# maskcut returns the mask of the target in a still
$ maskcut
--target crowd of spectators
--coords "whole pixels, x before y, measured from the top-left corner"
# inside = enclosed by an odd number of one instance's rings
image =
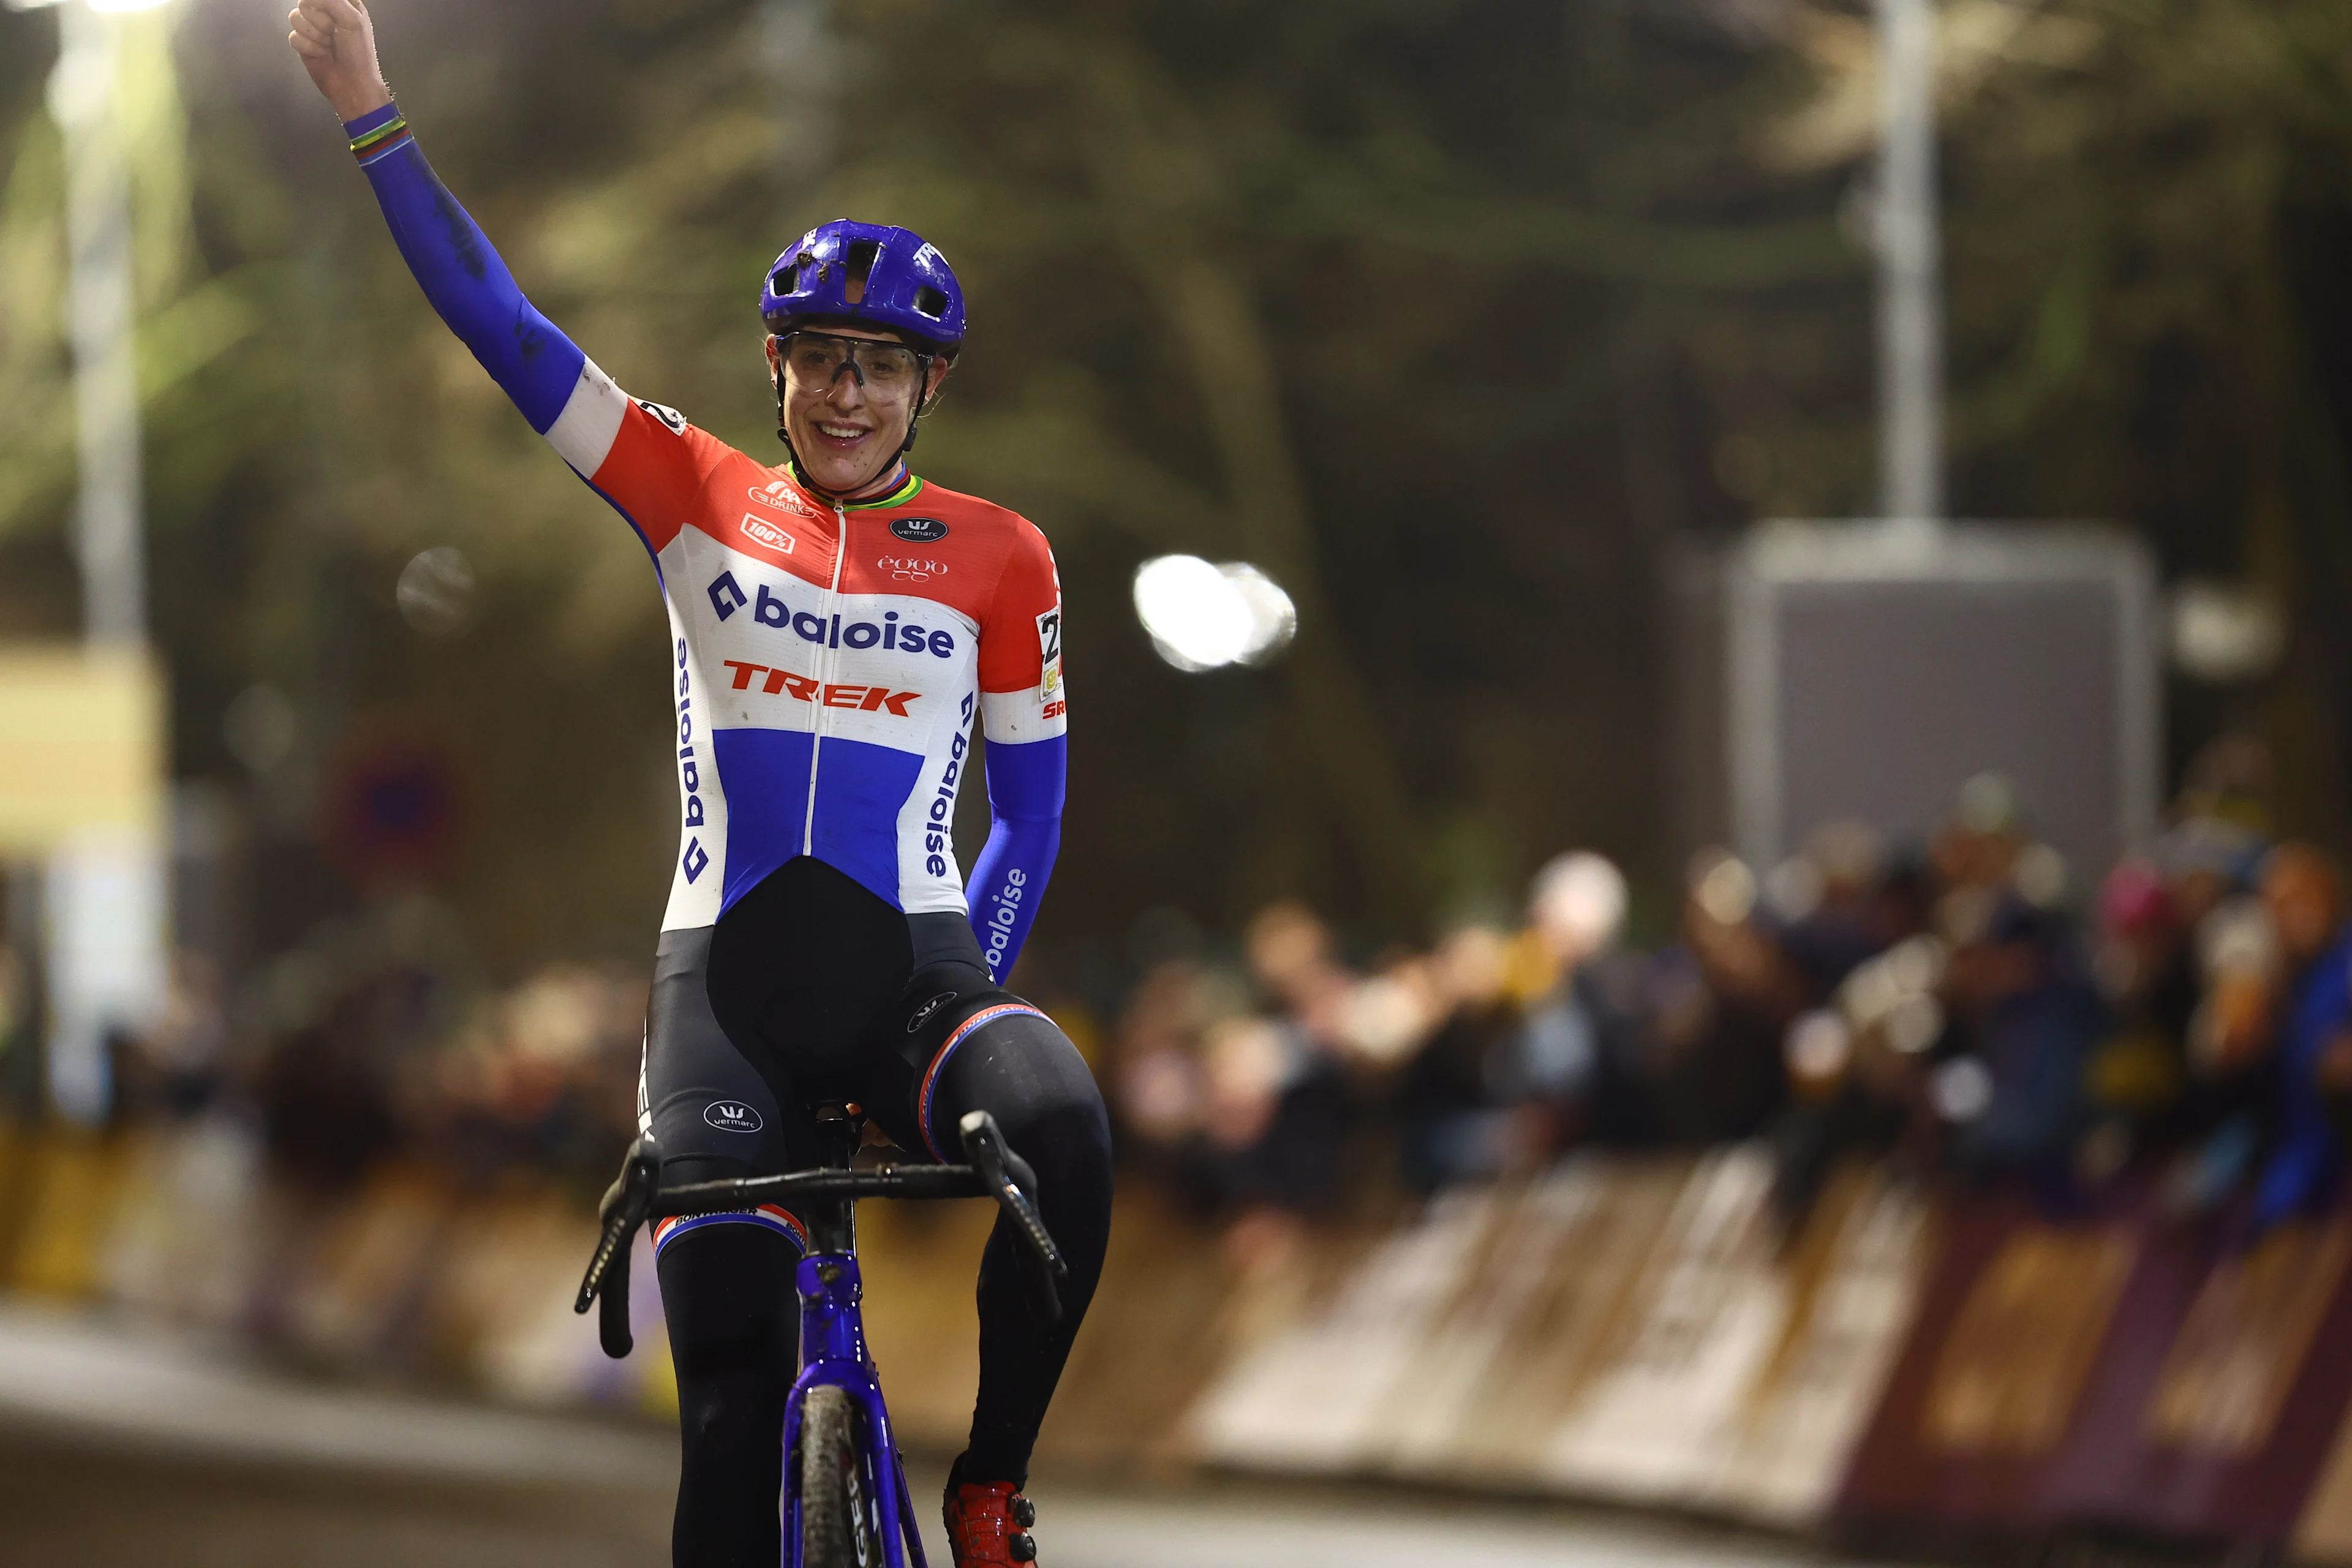
[[[1123,1157],[1132,1172],[1244,1237],[1454,1183],[1534,1171],[1580,1148],[1675,1149],[1764,1137],[1778,1152],[1778,1203],[1793,1223],[1843,1160],[1893,1156],[1922,1174],[1963,1183],[2020,1181],[2049,1205],[2082,1205],[2122,1180],[2153,1181],[2178,1212],[2223,1212],[2258,1228],[2325,1199],[2336,1171],[2338,1111],[2352,1112],[2352,946],[2340,874],[2325,851],[2270,834],[2260,748],[2232,739],[2199,758],[2158,837],[2092,880],[2076,880],[1997,777],[1974,779],[1924,845],[1890,845],[1854,823],[1824,826],[1783,864],[1757,868],[1717,848],[1693,858],[1659,942],[1629,941],[1627,880],[1598,854],[1565,853],[1538,873],[1519,922],[1464,921],[1426,951],[1395,948],[1350,964],[1331,926],[1297,902],[1259,910],[1229,961],[1196,951],[1144,965],[1097,1047],[1082,1008],[1067,1011],[1107,1089]],[[165,1019],[117,1054],[117,1106],[132,1120],[226,1119],[245,1129],[278,1180],[316,1194],[352,1191],[387,1162],[404,1162],[467,1192],[551,1182],[591,1197],[632,1135],[646,982],[627,968],[557,964],[503,990],[474,983],[454,916],[419,894],[331,921],[233,990],[198,959],[183,963]]]
[[[259,1143],[268,1171],[284,1184],[323,1198],[349,1193],[387,1163],[401,1163],[467,1194],[551,1184],[591,1197],[605,1184],[635,1131],[635,1090],[646,991],[645,977],[620,965],[557,963],[501,989],[474,980],[468,949],[447,908],[420,894],[382,902],[327,922],[232,991],[201,956],[184,955],[176,967],[163,1018],[115,1049],[114,1104],[117,1120],[148,1123],[205,1118],[235,1126]]]
[[[1310,1219],[1383,1185],[1428,1192],[1450,1183],[1534,1170],[1580,1147],[1672,1148],[1765,1137],[1778,1153],[1777,1201],[1793,1223],[1840,1162],[1857,1154],[1897,1158],[1923,1176],[1966,1184],[2016,1181],[2061,1211],[2130,1181],[2155,1182],[2175,1212],[2221,1213],[2257,1229],[2326,1199],[2336,1170],[2337,1114],[2352,1110],[2352,947],[2339,869],[2323,850],[2269,832],[2260,747],[2231,738],[2200,756],[2158,839],[2086,882],[2033,835],[2007,783],[1989,774],[1966,784],[1949,818],[1918,847],[1889,845],[1856,823],[1824,826],[1783,864],[1759,869],[1717,848],[1691,860],[1669,939],[1644,952],[1626,941],[1627,883],[1610,861],[1585,851],[1559,856],[1536,877],[1520,929],[1466,922],[1426,952],[1393,951],[1350,968],[1325,921],[1296,903],[1266,908],[1248,925],[1238,963],[1170,958],[1144,973],[1119,1022],[1105,1074],[1124,1152],[1200,1210],[1256,1225],[1268,1214]]]

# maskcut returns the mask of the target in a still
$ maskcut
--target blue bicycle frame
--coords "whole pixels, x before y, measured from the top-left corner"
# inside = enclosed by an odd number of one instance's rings
[[[862,1279],[853,1253],[812,1254],[798,1265],[795,1281],[801,1302],[801,1369],[793,1389],[787,1411],[782,1449],[788,1457],[797,1453],[807,1393],[827,1384],[845,1391],[866,1415],[863,1455],[886,1568],[928,1568],[875,1364],[868,1351],[862,1323]],[[787,1462],[782,1524],[788,1568],[803,1568],[799,1466]]]
[[[859,1143],[859,1121],[849,1107],[816,1107],[818,1123],[836,1134],[834,1160],[819,1170],[659,1188],[659,1159],[649,1137],[636,1141],[603,1206],[604,1230],[574,1304],[583,1314],[601,1300],[599,1338],[608,1356],[625,1357],[633,1346],[627,1314],[629,1247],[636,1229],[647,1217],[740,1211],[765,1204],[793,1203],[803,1208],[814,1250],[796,1266],[795,1285],[801,1301],[800,1370],[790,1395],[782,1436],[787,1475],[782,1508],[787,1568],[807,1568],[803,1562],[801,1467],[790,1460],[799,1452],[808,1394],[820,1386],[841,1388],[865,1415],[860,1461],[886,1568],[928,1568],[904,1473],[862,1322],[862,1279],[856,1256],[854,1203],[860,1197],[944,1198],[990,1196],[1036,1267],[1028,1272],[1038,1307],[1049,1321],[1060,1318],[1059,1287],[1068,1271],[1034,1203],[1034,1180],[984,1111],[967,1114],[958,1127],[969,1163],[853,1169],[850,1159]]]

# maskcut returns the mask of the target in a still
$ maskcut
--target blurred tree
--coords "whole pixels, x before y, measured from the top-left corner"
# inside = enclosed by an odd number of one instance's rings
[[[1545,5],[949,5],[905,0],[858,13],[864,52],[927,89],[872,130],[849,188],[864,200],[901,205],[986,282],[970,395],[982,414],[940,423],[933,459],[1033,510],[1062,542],[1078,639],[1140,553],[1176,548],[1258,561],[1300,605],[1300,638],[1277,679],[1226,674],[1180,683],[1098,633],[1074,668],[1146,700],[1145,714],[1237,729],[1246,702],[1295,740],[1297,757],[1223,781],[1211,744],[1182,757],[1124,731],[1118,754],[1089,768],[1082,736],[1074,825],[1109,803],[1123,823],[1181,824],[1205,788],[1231,803],[1206,826],[1234,838],[1244,871],[1201,857],[1180,828],[1164,842],[1105,834],[1129,889],[1225,884],[1186,900],[1225,915],[1276,890],[1318,892],[1372,928],[1404,931],[1496,860],[1516,872],[1576,837],[1640,856],[1651,836],[1649,552],[1658,531],[1689,520],[1633,500],[1628,469],[1682,432],[1634,429],[1623,465],[1613,399],[1629,363],[1662,379],[1672,307],[1696,292],[1740,297],[1854,275],[1822,203],[1809,216],[1738,153],[1739,105],[1789,85],[1716,30],[1654,32],[1623,11]],[[1465,850],[1464,823],[1503,843],[1499,856]]]
[[[2352,411],[2352,321],[2342,281],[2352,270],[2352,11],[2329,0],[1951,0],[1944,8],[1941,64],[1952,350],[1954,495],[1962,516],[2113,518],[2145,528],[2168,572],[2252,578],[2291,612],[2295,633],[2284,675],[2250,698],[2218,702],[2189,689],[2174,738],[2177,762],[2226,722],[2259,727],[2279,754],[2284,828],[2344,844],[2352,827],[2352,646],[2341,607],[2352,587],[2352,492],[2347,489],[2344,439]],[[1790,11],[1784,34],[1817,68],[1817,95],[1764,127],[1767,161],[1781,168],[1863,169],[1875,85],[1865,25],[1837,10]],[[1776,451],[1838,438],[1833,426],[1777,429],[1751,414],[1738,418]]]
[[[862,8],[835,40],[819,0],[622,0],[593,11],[416,0],[385,11],[387,64],[430,152],[542,305],[625,383],[758,451],[768,421],[745,281],[806,222],[846,207],[921,226],[959,260],[980,303],[974,351],[922,454],[936,477],[1022,505],[1057,540],[1069,585],[1081,720],[1068,853],[1056,897],[1073,939],[1173,900],[1223,921],[1282,891],[1350,910],[1365,934],[1409,934],[1451,883],[1509,879],[1570,838],[1640,855],[1655,809],[1646,579],[1655,540],[1710,508],[1628,501],[1642,463],[1674,482],[1688,441],[1678,300],[1844,286],[1855,266],[1802,180],[1767,191],[1733,132],[1794,74],[1718,27],[1534,4],[1426,6],[1326,0],[1293,7],[893,4]],[[295,694],[305,738],[259,800],[289,833],[303,827],[318,768],[356,715],[394,709],[449,737],[477,774],[482,832],[457,892],[497,963],[640,933],[660,895],[671,810],[659,759],[661,616],[633,541],[570,481],[424,310],[267,19],[197,4],[181,27],[183,67],[198,101],[192,153],[198,333],[152,301],[142,346],[184,341],[153,406],[160,629],[174,657],[181,769],[221,770],[220,709],[255,678]],[[1260,561],[1298,600],[1301,639],[1279,670],[1184,678],[1158,665],[1126,610],[1127,576],[1140,554],[1178,548]],[[14,126],[10,243],[53,256],[36,51],[17,51],[0,107]],[[407,558],[452,544],[477,566],[481,600],[456,636],[420,638],[393,614],[391,584]],[[57,431],[11,452],[5,523],[19,562],[55,546],[69,480]],[[10,268],[9,352],[56,354],[53,275]],[[11,626],[60,628],[55,583],[7,609]],[[1661,422],[1620,413],[1626,378],[1650,378]],[[7,16],[10,39],[47,39],[45,18]]]
[[[1222,926],[1278,892],[1338,909],[1363,939],[1408,934],[1438,906],[1503,897],[1542,856],[1580,841],[1650,865],[1660,837],[1658,552],[1763,513],[1847,514],[1871,493],[1870,310],[1854,226],[1873,100],[1862,16],[1790,0],[762,0],[383,1],[387,67],[428,151],[543,307],[620,379],[755,452],[772,452],[750,283],[791,235],[845,210],[919,226],[953,257],[975,300],[973,346],[918,456],[927,474],[1023,508],[1055,539],[1067,593],[1078,716],[1069,835],[1040,952],[1113,947],[1139,910],[1175,902]],[[296,698],[303,739],[255,797],[272,831],[299,835],[319,767],[358,717],[407,718],[466,759],[481,826],[453,892],[496,968],[580,949],[640,950],[665,886],[672,826],[658,601],[635,542],[557,465],[421,304],[267,10],[189,0],[175,10],[187,154],[167,68],[151,81],[140,212],[159,632],[173,656],[180,771],[229,771],[219,716],[235,691],[266,679]],[[2256,573],[2301,600],[2294,668],[2273,717],[2310,818],[2336,797],[2352,693],[2327,597],[2352,585],[2339,458],[2347,407],[2345,17],[2325,0],[1953,0],[1945,16],[1958,497],[1977,515],[2106,515],[2146,523],[2174,566]],[[71,631],[55,139],[39,105],[53,20],[0,14],[0,635]],[[1172,548],[1260,562],[1297,597],[1300,640],[1278,668],[1185,677],[1157,663],[1127,607],[1136,562]],[[425,636],[394,608],[402,566],[433,545],[462,551],[480,582],[471,614]]]

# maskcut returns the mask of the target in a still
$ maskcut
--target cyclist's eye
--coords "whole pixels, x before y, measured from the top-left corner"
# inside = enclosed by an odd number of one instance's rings
[[[794,345],[790,363],[795,372],[804,376],[816,379],[826,379],[838,371],[844,362],[844,356],[839,350],[822,344],[803,343]]]
[[[885,350],[862,353],[861,360],[869,380],[879,386],[897,390],[911,384],[916,372],[916,360],[912,354],[901,350]]]

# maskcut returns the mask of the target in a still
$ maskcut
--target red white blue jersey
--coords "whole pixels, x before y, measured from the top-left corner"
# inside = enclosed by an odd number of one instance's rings
[[[824,860],[908,913],[967,910],[950,839],[952,809],[975,718],[993,750],[1060,738],[1065,731],[1059,591],[1045,537],[1016,513],[913,479],[885,500],[837,508],[668,411],[630,400],[589,361],[547,437],[561,455],[635,526],[657,562],[672,628],[683,837],[665,929],[704,926],[786,859],[804,854]]]
[[[669,619],[682,833],[664,930],[707,927],[768,874],[801,854],[824,860],[903,911],[969,911],[992,972],[1002,980],[1024,937],[1056,849],[1066,766],[1060,598],[1053,555],[1041,531],[1015,512],[912,478],[881,500],[836,506],[656,404],[634,400],[525,300],[479,231],[440,185],[410,137],[362,159],[395,238],[432,302],[566,462],[630,521],[655,559]],[[993,826],[972,878],[974,910],[955,860],[950,827],[976,722],[983,736]],[[390,120],[392,110],[351,124],[355,138]]]

